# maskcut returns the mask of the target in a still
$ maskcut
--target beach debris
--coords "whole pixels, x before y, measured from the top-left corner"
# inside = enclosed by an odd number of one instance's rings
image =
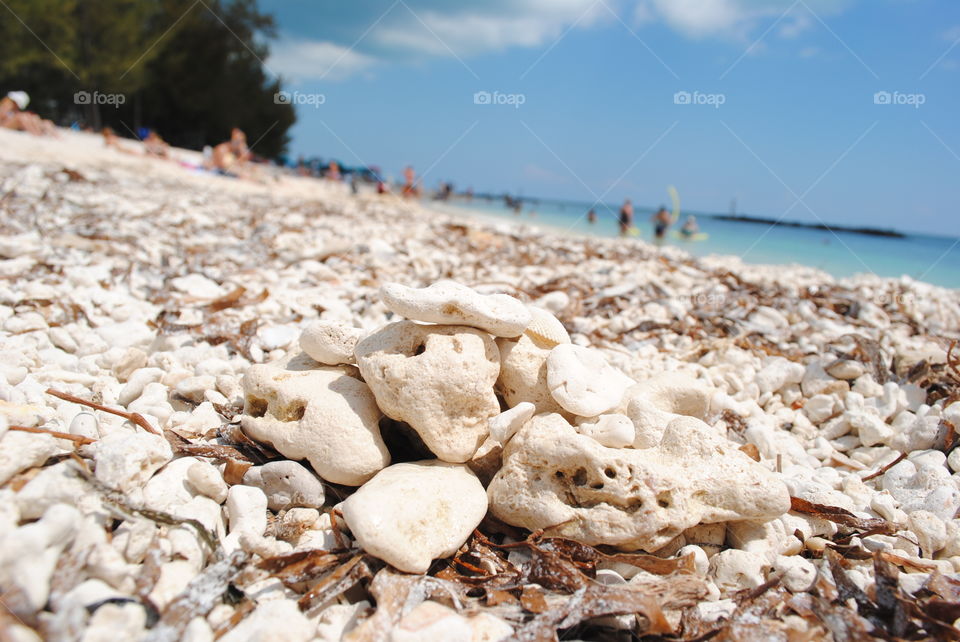
[[[94,455],[95,473],[96,478],[107,487],[125,492],[140,488],[163,466],[173,458],[173,452],[169,443],[161,437],[153,434],[119,430],[108,434],[96,442]]]
[[[267,444],[292,460],[307,459],[319,477],[334,483],[356,486],[362,484],[390,462],[390,456],[380,434],[379,421],[382,415],[371,389],[357,377],[354,368],[322,366],[302,353],[293,353],[277,363],[253,365],[245,374],[243,380],[245,405],[241,423],[244,432],[253,439]]]
[[[510,524],[574,539],[592,545],[611,545],[627,550],[658,551],[687,529],[698,524],[776,518],[791,509],[786,486],[774,475],[742,453],[699,421],[689,417],[670,422],[658,447],[646,449],[605,448],[591,438],[580,434],[559,415],[540,415],[532,419],[504,448],[503,466],[491,482],[488,490],[492,514]]]
[[[488,425],[490,437],[501,445],[506,444],[519,429],[523,427],[536,412],[536,405],[525,401],[517,404],[511,408],[490,419]]]
[[[547,358],[554,347],[551,343],[524,333],[517,339],[497,339],[501,367],[496,384],[496,392],[503,397],[508,406],[512,407],[524,402],[533,403],[537,413],[549,413],[556,412],[569,416],[552,395],[547,382]]]
[[[322,482],[311,472],[295,461],[273,461],[260,466],[254,466],[247,470],[243,477],[244,484],[260,488],[268,496],[268,507],[275,512],[296,507],[320,508],[324,505],[325,494]]]
[[[341,510],[348,526],[363,550],[386,561],[399,570],[411,573],[425,573],[434,559],[447,557],[457,551],[487,512],[487,494],[474,473],[465,466],[438,461],[420,461],[408,463],[395,464],[383,470],[343,502]]]
[[[528,308],[531,314],[531,321],[524,331],[524,333],[538,339],[547,345],[557,345],[571,342],[569,334],[560,321],[550,312],[538,306],[529,306]]]
[[[624,448],[632,446],[636,438],[636,429],[632,420],[627,415],[612,413],[590,418],[579,417],[575,421],[575,426],[578,432],[593,439],[603,446],[610,448]]]
[[[339,193],[335,184],[280,178],[269,186],[193,176],[171,163],[145,166],[111,156],[69,131],[48,150],[0,132],[3,179],[0,316],[0,630],[17,639],[292,639],[410,639],[429,634],[518,639],[628,639],[650,635],[684,639],[959,639],[960,565],[960,438],[959,295],[919,281],[862,275],[837,280],[811,268],[744,265],[733,257],[696,257],[635,241],[562,237],[523,227],[474,222],[369,195]],[[590,403],[610,393],[610,403],[565,408],[551,393],[548,361],[555,350],[578,358],[569,379]],[[423,535],[409,570],[400,523]],[[84,181],[63,180],[63,162],[78,150]],[[398,477],[417,491],[404,494],[387,474],[399,466],[430,470]],[[629,385],[623,391],[596,386],[608,375]]]
[[[445,325],[461,325],[480,329],[498,337],[515,337],[520,335],[531,322],[531,311],[518,300],[508,295],[500,294],[483,295],[457,282],[445,280],[435,283],[425,288],[415,289],[396,283],[385,284],[380,289],[381,301],[393,312],[408,319]]]
[[[410,425],[435,455],[442,460],[458,463],[470,460],[489,433],[488,420],[499,413],[499,403],[494,392],[494,384],[500,371],[499,354],[493,339],[481,330],[461,326],[423,325],[408,321],[400,321],[385,326],[361,340],[356,347],[357,365],[385,415]]]
[[[625,395],[624,413],[629,417],[635,427],[636,433],[633,445],[637,448],[646,448],[654,446],[661,441],[665,428],[674,420],[683,417],[692,417],[705,421],[714,413],[724,408],[717,392],[691,377],[674,373],[666,373],[659,376],[648,379],[630,388]],[[741,421],[737,415],[733,415],[734,421]]]
[[[615,368],[609,365],[602,354],[588,348],[571,344],[559,344],[551,350],[546,361],[547,386],[551,394],[560,406],[572,414],[584,417],[595,417],[619,406],[626,391],[635,382]]]
[[[316,321],[305,327],[298,342],[302,350],[310,357],[321,364],[333,366],[355,364],[354,351],[357,343],[363,334],[362,330],[338,322]]]

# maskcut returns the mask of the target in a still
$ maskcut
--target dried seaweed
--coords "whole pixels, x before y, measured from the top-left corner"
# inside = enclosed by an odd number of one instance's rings
[[[278,578],[286,584],[291,584],[308,581],[335,565],[343,562],[353,556],[353,551],[345,550],[334,551],[310,550],[296,552],[274,557],[266,558],[257,563],[257,568],[268,571],[272,576]]]
[[[258,465],[280,457],[279,453],[268,446],[250,439],[237,424],[224,424],[218,429],[217,434],[222,441],[228,442],[225,446],[233,448],[244,456],[246,460],[252,461]]]
[[[46,393],[66,401],[86,406],[98,410],[119,416],[154,434],[160,435],[161,433],[148,422],[145,417],[137,413],[133,413],[116,409],[89,401],[80,398],[70,394],[61,392],[51,388],[47,388]]]
[[[206,457],[214,459],[219,462],[234,461],[253,463],[249,457],[235,447],[227,445],[206,443],[195,444],[168,430],[165,436],[175,453],[190,456]]]
[[[387,567],[377,572],[368,588],[369,593],[376,599],[377,610],[346,636],[345,640],[351,642],[377,642],[388,638],[390,632],[404,614],[422,602],[434,597],[451,602],[458,608],[460,604],[456,597],[456,586],[450,582],[429,576],[406,575]]]
[[[46,434],[61,439],[72,441],[78,446],[96,443],[96,440],[82,436],[34,427],[11,425],[9,430],[33,433],[36,434]]]
[[[772,585],[766,584],[752,592],[750,598],[742,601],[729,620],[717,632],[711,639],[719,641],[752,642],[765,642],[769,640],[818,640],[823,638],[823,632],[815,621],[807,621],[807,630],[802,632],[790,629],[783,623],[783,618],[789,610],[787,599],[790,595],[786,590]]]
[[[890,378],[890,365],[885,362],[880,344],[876,341],[858,334],[850,334],[841,336],[840,341],[851,340],[855,346],[852,353],[840,355],[844,358],[855,358],[871,368],[875,381],[881,384],[886,383]]]
[[[238,287],[226,295],[211,301],[205,308],[211,312],[216,312],[239,305],[239,302],[246,290],[243,286],[238,286]]]
[[[558,630],[571,628],[588,619],[605,615],[640,614],[646,621],[645,634],[657,635],[673,633],[673,628],[664,616],[658,599],[666,597],[680,601],[695,601],[702,596],[695,578],[688,576],[679,576],[673,581],[665,584],[657,594],[595,584],[588,584],[581,587],[565,602],[556,607],[539,614],[527,624],[515,631],[513,639],[521,641],[556,640]]]
[[[862,591],[847,575],[844,561],[837,553],[827,550],[826,555],[836,587],[836,594],[809,595],[810,609],[838,640],[855,640],[876,638],[914,640],[930,639],[947,640],[960,640],[960,631],[951,625],[960,615],[960,604],[957,600],[957,587],[936,573],[914,597],[904,593],[899,588],[898,573],[892,560],[907,561],[903,558],[879,551],[873,555],[875,583],[872,591]],[[856,605],[856,609],[849,608],[845,603],[851,599]]]
[[[791,497],[791,511],[811,515],[818,518],[823,519],[845,526],[876,534],[893,534],[897,530],[895,525],[881,518],[859,518],[848,510],[838,507],[824,505],[811,502],[795,497]]]
[[[180,639],[189,622],[196,616],[205,616],[220,600],[222,595],[226,592],[230,582],[239,574],[249,557],[249,553],[239,550],[226,557],[210,565],[191,581],[183,592],[172,600],[163,611],[157,625],[151,629],[145,638],[145,642],[166,642]]]
[[[902,453],[889,463],[883,466],[875,472],[862,478],[862,481],[868,481],[883,475],[894,466],[902,461],[907,457],[907,453]]]
[[[360,552],[335,569],[324,577],[307,592],[298,602],[301,610],[306,611],[319,604],[327,602],[341,594],[363,579],[373,578],[373,568],[381,566],[379,562]]]
[[[630,614],[639,615],[640,630],[650,634],[672,633],[674,629],[664,614],[664,610],[676,610],[693,605],[706,594],[706,585],[694,572],[693,555],[669,559],[642,554],[610,553],[564,538],[542,538],[537,532],[524,541],[498,545],[476,530],[473,536],[449,565],[438,572],[436,577],[453,583],[462,599],[478,598],[487,607],[513,606],[513,618],[519,625],[514,639],[527,640],[555,639],[558,630],[586,627],[592,631],[598,627],[585,622],[600,616]],[[622,586],[607,586],[594,581],[598,564],[613,562],[632,565],[646,572],[645,580]],[[506,559],[506,551],[522,549],[530,554],[516,567]]]

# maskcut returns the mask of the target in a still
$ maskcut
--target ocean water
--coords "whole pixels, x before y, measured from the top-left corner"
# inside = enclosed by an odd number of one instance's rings
[[[753,223],[725,221],[698,212],[682,212],[679,223],[674,226],[664,242],[681,248],[696,256],[715,254],[740,256],[746,263],[769,264],[800,264],[818,268],[836,277],[850,276],[859,273],[872,273],[886,277],[910,276],[915,279],[950,288],[960,288],[960,239],[911,234],[904,239]],[[597,222],[591,225],[586,218],[589,203],[551,201],[525,202],[519,215],[505,208],[501,200],[475,199],[469,202],[458,200],[443,203],[440,208],[467,214],[478,214],[549,227],[575,234],[614,237],[619,233],[615,215],[620,206],[596,207]],[[706,240],[693,242],[675,238],[671,231],[679,228],[689,213],[695,215],[701,231],[709,235]],[[653,241],[653,230],[649,220],[653,210],[636,207],[634,219],[642,240]]]

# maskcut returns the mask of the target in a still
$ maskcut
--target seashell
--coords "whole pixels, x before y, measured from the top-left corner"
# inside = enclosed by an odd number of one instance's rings
[[[570,336],[560,321],[547,310],[536,306],[527,306],[531,313],[532,321],[523,332],[533,337],[547,343],[552,347],[564,343],[571,343]]]

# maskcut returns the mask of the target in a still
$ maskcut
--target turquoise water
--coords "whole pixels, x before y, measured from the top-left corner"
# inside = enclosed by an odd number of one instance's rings
[[[907,276],[945,287],[960,288],[960,240],[922,235],[909,235],[905,238],[893,238],[762,224],[719,220],[707,214],[693,212],[701,230],[709,235],[708,240],[693,242],[678,240],[669,232],[665,243],[679,247],[697,256],[716,254],[740,256],[747,263],[772,264],[800,264],[819,268],[837,277],[850,276],[857,273],[873,273],[886,277]],[[521,222],[549,226],[578,234],[615,237],[618,231],[615,215],[620,206],[596,207],[598,221],[592,225],[585,219],[589,203],[541,201],[536,204],[525,202],[519,215],[505,208],[501,202],[475,199],[471,202],[458,201],[444,204],[467,213],[473,212]],[[637,207],[634,219],[641,232],[640,238],[651,242],[654,234],[649,220],[652,210]],[[680,216],[682,224],[687,212]]]

